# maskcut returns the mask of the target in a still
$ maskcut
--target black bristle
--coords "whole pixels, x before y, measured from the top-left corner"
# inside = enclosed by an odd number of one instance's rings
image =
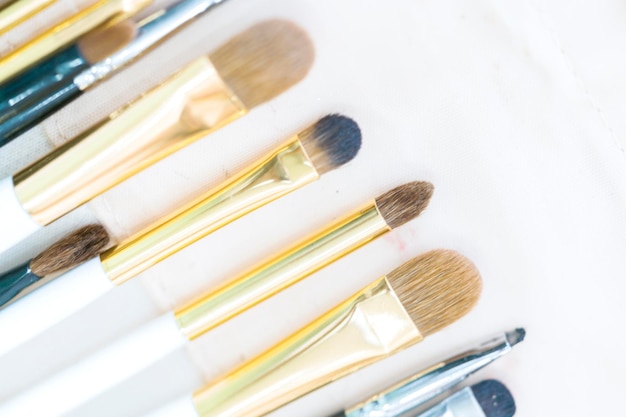
[[[509,390],[500,382],[496,380],[486,380],[472,386],[471,389],[474,395],[484,412],[486,417],[512,417],[515,413],[516,409],[514,400]]]
[[[330,114],[317,121],[314,126],[314,135],[318,147],[325,152],[331,163],[335,166],[339,166],[344,164],[353,159],[360,149],[361,143],[361,132],[357,123],[352,119],[342,115],[336,114]]]
[[[525,337],[526,333],[525,329],[523,328],[516,328],[515,330],[506,333],[506,337],[510,345],[513,346],[523,341]]]

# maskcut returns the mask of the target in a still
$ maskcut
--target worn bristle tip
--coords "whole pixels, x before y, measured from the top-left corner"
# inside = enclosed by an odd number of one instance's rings
[[[434,187],[431,183],[422,181],[415,181],[396,187],[376,198],[376,205],[380,213],[388,225],[392,228],[396,228],[410,221],[420,215],[428,205],[434,191]]]
[[[511,417],[515,414],[516,408],[513,396],[504,384],[496,380],[485,380],[471,387],[474,396],[480,405],[486,417]]]
[[[511,346],[513,346],[523,341],[525,337],[526,333],[525,329],[523,328],[517,328],[514,330],[506,333],[506,336],[507,340]]]
[[[357,123],[349,117],[337,114],[332,114],[324,117],[298,134],[298,136],[309,157],[312,161],[317,171],[322,174],[338,167],[348,162],[354,158],[358,152],[361,146],[361,132]]]
[[[54,244],[37,256],[31,260],[30,265],[31,271],[36,275],[42,277],[77,265],[96,256],[105,248],[109,241],[109,236],[105,229],[99,225],[89,225],[77,230]]]
[[[388,281],[409,315],[422,335],[426,336],[434,333],[449,325],[469,312],[477,302],[482,288],[482,281],[478,270],[470,260],[455,251],[438,249],[431,251],[410,260],[387,275]]]
[[[270,20],[255,25],[232,38],[222,46],[211,54],[210,58],[221,77],[238,98],[249,108],[257,106],[273,98],[304,78],[312,65],[314,58],[314,47],[306,32],[291,22],[282,20]]]

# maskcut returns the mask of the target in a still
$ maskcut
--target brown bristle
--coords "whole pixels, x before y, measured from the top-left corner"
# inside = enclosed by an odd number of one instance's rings
[[[436,332],[449,325],[463,316],[471,310],[478,300],[482,287],[482,282],[479,272],[472,262],[459,253],[449,250],[433,250],[410,260],[387,275],[387,279],[401,302],[423,336],[427,336]]]
[[[126,20],[115,25],[104,29],[89,33],[81,38],[77,45],[85,60],[91,64],[96,63],[108,57],[128,44],[136,37],[137,31],[136,24],[131,20]]]
[[[77,265],[96,256],[105,248],[109,241],[109,236],[105,229],[99,225],[88,225],[78,230],[58,241],[30,261],[30,268],[33,273],[40,277],[46,276]]]
[[[255,25],[234,37],[210,55],[211,60],[222,78],[238,97],[248,108],[252,108],[273,98],[304,78],[312,65],[314,58],[314,49],[311,40],[303,30],[291,22],[280,20],[270,20]]]
[[[427,206],[434,191],[434,187],[431,183],[423,181],[415,181],[394,188],[376,198],[376,205],[380,214],[391,229],[396,228],[410,221],[420,215]]]

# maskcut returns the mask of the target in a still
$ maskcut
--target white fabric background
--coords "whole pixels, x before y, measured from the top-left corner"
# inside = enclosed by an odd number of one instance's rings
[[[431,205],[419,219],[375,242],[197,340],[188,350],[176,354],[72,413],[73,417],[135,416],[195,388],[275,343],[368,283],[421,252],[438,247],[457,249],[475,261],[484,276],[484,293],[476,309],[461,321],[414,347],[276,411],[273,415],[321,417],[351,404],[439,359],[504,330],[525,325],[529,337],[511,354],[479,374],[473,381],[494,376],[509,386],[518,402],[518,417],[620,414],[626,340],[619,330],[626,314],[622,299],[626,269],[626,122],[623,116],[626,109],[626,6],[617,0],[589,2],[407,1],[386,2],[343,0],[334,2],[273,0],[231,0],[152,53],[0,151],[0,171],[4,176],[59,144],[203,52],[210,51],[232,35],[266,17],[286,17],[308,29],[317,47],[317,60],[309,76],[300,85],[233,124],[166,159],[47,228],[0,259],[2,270],[23,260],[77,225],[100,219],[118,239],[135,232],[207,188],[213,186],[291,134],[328,112],[342,112],[358,120],[364,134],[362,151],[353,162],[312,185],[263,208],[168,259],[12,354],[0,358],[0,399],[8,397],[177,304],[239,272],[396,185],[415,179],[432,181],[437,187]],[[24,26],[0,39],[4,51],[38,26]],[[54,6],[55,18],[73,9],[75,3],[63,0]],[[48,15],[36,24],[51,24],[54,19]]]

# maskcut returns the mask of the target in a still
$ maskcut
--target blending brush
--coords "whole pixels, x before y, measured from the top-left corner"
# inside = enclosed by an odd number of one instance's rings
[[[143,326],[134,332],[33,387],[14,400],[15,404],[25,402],[13,407],[31,415],[41,414],[34,407],[44,404],[47,417],[61,416],[121,382],[192,340],[257,304],[379,236],[415,218],[427,205],[433,190],[432,184],[425,182],[413,182],[395,188],[374,199],[366,206],[297,244],[269,261],[262,264],[171,313],[167,313]],[[63,395],[70,392],[79,395]],[[53,404],[49,398],[56,398]]]
[[[0,11],[0,35],[5,33],[22,22],[26,20],[40,11],[52,4],[56,0],[14,0],[3,7]]]
[[[400,417],[422,405],[465,380],[469,376],[511,351],[513,347],[524,339],[526,331],[522,328],[518,328],[489,340],[474,348],[439,362],[415,375],[356,405],[334,415],[331,417]]]
[[[185,146],[246,114],[248,110],[270,100],[302,79],[312,64],[314,52],[310,39],[300,28],[289,22],[277,20],[270,20],[256,25],[234,37],[210,55],[194,60],[163,83],[93,127],[14,175],[0,180],[0,253],[32,233],[152,164]]]
[[[183,0],[168,8],[156,12],[137,23],[128,20],[103,30],[85,35],[75,44],[54,55],[0,87],[0,146],[4,145],[83,93],[101,81],[113,75],[122,68],[161,43],[174,33],[226,0]]]
[[[88,225],[72,233],[54,244],[26,263],[0,275],[0,307],[15,299],[44,278],[73,267],[98,255],[106,246],[109,242],[109,237],[105,229],[99,225]]]
[[[174,214],[124,241],[17,301],[0,312],[0,355],[75,312],[117,285],[121,284],[164,259],[251,211],[318,179],[322,175],[346,163],[357,154],[361,143],[361,135],[357,124],[349,118],[338,115],[331,115],[322,118],[296,135],[254,164],[205,194]]]
[[[468,313],[478,300],[482,285],[479,273],[470,261],[456,252],[445,250],[435,250],[412,259],[390,273],[378,279],[288,338],[214,382],[150,415],[150,417],[256,417],[266,414],[314,390],[421,341],[427,336],[440,330]],[[7,414],[1,409],[3,417],[13,417],[21,414]]]
[[[438,404],[414,417],[513,417],[516,410],[515,402],[511,393],[502,383],[496,380],[486,380],[458,391],[448,397]]]

